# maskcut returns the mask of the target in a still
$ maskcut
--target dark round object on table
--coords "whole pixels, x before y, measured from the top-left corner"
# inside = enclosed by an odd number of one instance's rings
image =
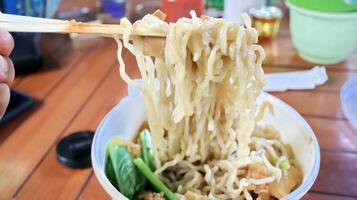
[[[69,167],[76,168],[82,168],[91,167],[91,146],[94,134],[94,131],[80,131],[71,134],[61,139],[56,148],[57,160],[61,163]]]

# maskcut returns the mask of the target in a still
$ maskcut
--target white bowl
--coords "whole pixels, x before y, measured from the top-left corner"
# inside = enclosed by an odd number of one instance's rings
[[[295,155],[302,167],[303,175],[303,183],[295,190],[282,199],[287,200],[294,200],[299,199],[308,192],[317,177],[320,166],[320,151],[318,142],[311,128],[300,114],[287,104],[273,96],[266,93],[263,93],[258,100],[259,103],[266,100],[270,101],[274,107],[275,116],[265,115],[263,122],[274,125],[281,133],[283,141],[291,145]],[[126,199],[110,182],[105,175],[104,171],[105,145],[113,136],[118,135],[127,140],[131,140],[137,130],[143,121],[146,121],[146,112],[143,97],[139,95],[132,94],[131,96],[126,97],[108,113],[99,126],[94,137],[92,147],[92,165],[96,176],[102,186],[113,199]]]

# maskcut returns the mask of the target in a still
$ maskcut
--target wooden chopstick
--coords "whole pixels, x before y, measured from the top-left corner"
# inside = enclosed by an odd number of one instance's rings
[[[119,24],[94,24],[78,22],[74,20],[66,20],[50,19],[34,17],[22,16],[7,14],[0,13],[0,28],[10,32],[32,32],[55,33],[69,33],[92,34],[104,35],[113,34],[117,34],[122,35],[125,29],[125,25]],[[154,30],[138,29],[133,28],[130,34],[135,36],[156,37],[166,37],[166,35],[160,32]]]
[[[63,20],[42,18],[36,17],[22,16],[9,14],[5,14],[0,12],[0,28],[10,32],[31,32],[54,33],[68,33],[91,34],[107,37],[110,37],[114,34],[118,35],[121,39],[126,27],[124,24],[94,24],[78,22],[74,20]],[[164,32],[157,30],[151,30],[141,27],[133,26],[130,33],[130,39],[133,36],[139,36],[143,37],[144,45],[144,54],[152,56],[161,56],[164,54],[165,40],[166,35]],[[159,10],[158,10],[153,14],[162,20],[164,20],[167,15]],[[227,37],[229,41],[230,40],[234,40],[234,34],[228,33]],[[202,19],[208,18],[203,16]]]

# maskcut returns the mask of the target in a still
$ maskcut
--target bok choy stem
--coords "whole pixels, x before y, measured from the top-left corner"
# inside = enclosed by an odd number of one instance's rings
[[[149,181],[156,189],[164,193],[168,200],[179,200],[179,198],[168,188],[162,182],[151,170],[147,164],[140,158],[136,158],[135,160],[134,158],[134,163],[136,166]]]

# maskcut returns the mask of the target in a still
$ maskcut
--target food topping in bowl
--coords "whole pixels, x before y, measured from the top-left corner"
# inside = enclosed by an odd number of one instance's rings
[[[244,14],[245,25],[240,25],[209,17],[198,17],[192,12],[192,18],[181,18],[175,23],[167,23],[153,15],[148,15],[133,24],[124,18],[120,24],[127,29],[123,35],[123,45],[118,36],[114,36],[118,44],[118,57],[120,65],[120,74],[123,80],[140,91],[144,98],[149,128],[141,131],[136,144],[119,140],[119,142],[112,141],[107,144],[106,174],[111,183],[123,194],[130,199],[138,197],[145,191],[152,191],[164,194],[165,198],[170,200],[183,199],[261,199],[280,198],[288,194],[301,183],[302,178],[300,168],[289,148],[282,140],[278,131],[272,126],[264,124],[261,120],[265,110],[274,111],[270,103],[263,103],[261,108],[257,109],[256,99],[262,90],[265,82],[262,64],[265,55],[261,46],[257,44],[258,36],[257,32],[251,25],[250,18]],[[166,36],[165,45],[163,53],[149,56],[145,53],[145,38],[133,36],[132,27],[163,32]],[[142,85],[131,79],[125,72],[125,64],[120,52],[124,46],[135,56],[142,79]],[[158,197],[153,194],[149,197]]]
[[[147,185],[147,181],[151,183],[151,186],[155,188],[158,192],[163,192],[169,200],[178,200],[178,197],[164,185],[158,177],[154,174],[152,170],[155,170],[154,158],[153,157],[150,132],[146,129],[144,129],[139,136],[140,145],[125,141],[118,137],[114,137],[106,146],[105,174],[113,185],[125,196],[131,199],[135,197],[147,199],[162,199],[162,195],[160,194],[145,192],[145,196],[141,194]]]
[[[202,168],[199,162],[189,165],[184,162],[171,164],[161,178],[155,174],[156,167],[154,162],[155,158],[152,149],[152,144],[150,131],[145,127],[139,131],[138,137],[134,139],[138,144],[122,140],[119,136],[114,137],[107,145],[107,155],[105,163],[106,169],[106,175],[113,185],[123,194],[128,198],[161,200],[162,199],[176,199],[183,198],[189,200],[198,200],[210,198],[208,196],[194,190],[189,189],[182,193],[182,186],[179,185],[175,188],[168,187],[163,183],[170,181],[172,173],[183,173],[182,169],[186,169],[190,167],[197,168],[202,178],[205,173],[205,164]],[[251,160],[247,159],[246,163],[234,162],[240,166],[236,173],[236,177],[241,180],[246,187],[246,191],[252,196],[264,200],[269,200],[273,198],[279,199],[285,196],[301,184],[302,179],[302,175],[300,167],[294,157],[293,151],[289,145],[283,143],[279,132],[273,127],[269,125],[259,125],[266,109],[273,113],[273,109],[269,102],[264,102],[258,111],[256,123],[249,146],[254,154]],[[228,162],[220,161],[214,168],[213,173],[220,175],[220,168],[230,167]],[[266,159],[261,160],[256,156],[260,154],[266,154]],[[113,169],[123,172],[117,177]],[[228,179],[228,172],[221,177]],[[222,184],[222,179],[216,179],[219,180],[217,184]],[[125,180],[128,183],[124,186],[119,186],[124,184]],[[239,197],[244,199],[244,194]],[[205,184],[201,184],[204,190]],[[209,177],[207,173],[204,178]],[[175,195],[173,191],[179,192]],[[122,171],[129,169],[125,173]],[[182,166],[188,165],[186,168]],[[194,175],[191,179],[195,179]],[[274,179],[274,176],[279,178]]]

